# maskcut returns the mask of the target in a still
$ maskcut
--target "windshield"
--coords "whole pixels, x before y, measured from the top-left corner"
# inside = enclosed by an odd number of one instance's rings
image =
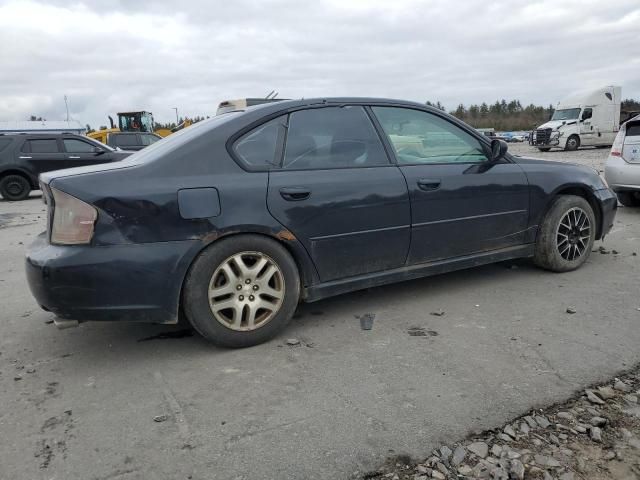
[[[580,108],[573,108],[571,109],[566,109],[556,110],[552,116],[551,120],[572,120],[578,118],[580,112]]]

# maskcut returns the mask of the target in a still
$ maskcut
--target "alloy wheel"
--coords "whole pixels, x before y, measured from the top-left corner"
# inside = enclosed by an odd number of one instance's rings
[[[574,207],[567,211],[559,223],[556,233],[557,248],[562,258],[569,261],[573,261],[584,255],[589,245],[589,241],[591,234],[591,227],[589,218],[586,212],[580,208]]]
[[[283,301],[285,293],[284,275],[278,265],[268,256],[262,253],[246,251],[235,254],[228,258],[216,269],[211,278],[208,291],[210,309],[216,320],[226,327],[236,331],[250,331],[261,327],[268,323],[278,312]]]

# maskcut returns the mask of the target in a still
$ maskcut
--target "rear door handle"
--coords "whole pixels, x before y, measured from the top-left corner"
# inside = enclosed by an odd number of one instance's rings
[[[32,159],[32,157],[30,156],[19,156],[20,159]]]
[[[279,190],[280,194],[285,200],[290,201],[298,201],[308,199],[311,193],[311,190],[305,187],[284,187]]]
[[[70,156],[67,158],[72,159],[79,159],[82,157],[78,156]]]
[[[436,190],[440,187],[441,183],[441,179],[436,179],[422,178],[417,181],[418,187],[422,190],[427,191],[431,191]]]

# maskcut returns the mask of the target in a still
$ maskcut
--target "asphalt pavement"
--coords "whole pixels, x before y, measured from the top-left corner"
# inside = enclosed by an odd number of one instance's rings
[[[587,264],[573,273],[555,274],[539,270],[526,261],[503,263],[354,293],[302,306],[288,329],[272,342],[240,351],[216,348],[181,326],[86,323],[75,329],[57,330],[29,294],[23,268],[25,248],[44,227],[46,213],[38,193],[32,199],[17,203],[0,201],[0,479],[341,479],[376,467],[389,455],[404,453],[422,458],[435,446],[505,422],[531,408],[560,401],[589,384],[605,379],[640,362],[640,210],[620,208],[613,231],[602,244],[608,253],[593,253]],[[580,160],[599,167],[608,152],[592,150],[589,155],[554,153],[537,154],[540,158]],[[359,316],[375,314],[371,330],[362,330]],[[528,153],[529,146],[517,145],[511,149]]]

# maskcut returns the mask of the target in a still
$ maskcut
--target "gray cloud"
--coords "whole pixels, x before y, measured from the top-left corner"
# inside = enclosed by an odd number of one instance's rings
[[[264,95],[274,88],[287,98],[348,95],[393,97],[417,100],[439,100],[452,110],[458,103],[493,102],[498,98],[519,98],[522,102],[554,103],[572,90],[611,84],[623,85],[623,96],[640,98],[640,53],[637,47],[640,6],[636,0],[601,1],[585,0],[550,1],[500,0],[488,3],[483,0],[381,1],[354,0],[301,2],[292,0],[213,2],[193,0],[189,2],[101,0],[72,3],[65,1],[0,1],[0,120],[23,119],[34,113],[53,120],[65,117],[63,95],[68,94],[73,118],[95,126],[107,123],[106,116],[122,110],[151,109],[158,121],[171,121],[174,107],[186,115],[213,115],[221,99]]]

